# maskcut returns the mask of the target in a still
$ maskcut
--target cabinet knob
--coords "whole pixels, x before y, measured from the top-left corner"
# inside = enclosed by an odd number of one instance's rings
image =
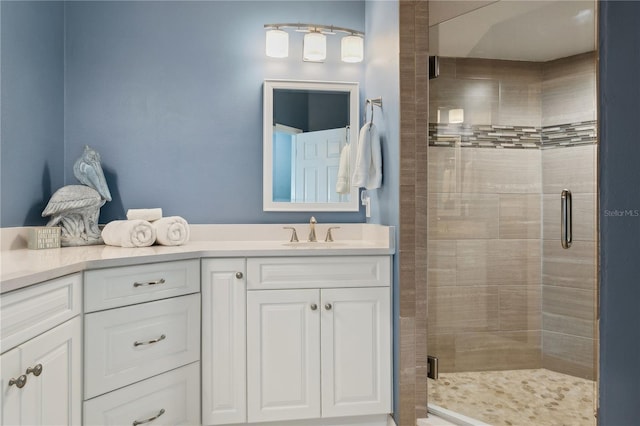
[[[27,374],[32,374],[37,377],[38,376],[42,373],[43,368],[42,364],[37,364],[36,366],[27,368],[26,373]]]
[[[26,384],[27,380],[27,376],[25,375],[20,375],[17,379],[11,378],[8,383],[9,387],[14,385],[18,388],[23,388]]]
[[[326,305],[325,303],[325,308],[326,310],[330,310],[332,309],[332,305],[331,303],[327,303]]]
[[[237,273],[235,275],[237,279],[242,279],[243,277],[243,273],[241,272],[235,272]]]
[[[313,303],[310,306],[311,310],[313,310],[313,311],[317,310],[318,307],[317,304]]]

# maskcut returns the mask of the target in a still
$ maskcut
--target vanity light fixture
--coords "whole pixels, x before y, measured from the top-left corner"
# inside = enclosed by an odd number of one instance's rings
[[[326,58],[326,36],[318,31],[313,31],[304,35],[303,46],[303,60],[310,62],[323,62]]]
[[[362,37],[355,35],[349,35],[342,38],[341,43],[341,61],[349,63],[357,63],[362,62],[364,54],[364,42]]]
[[[287,32],[280,29],[277,27],[266,32],[266,55],[270,57],[277,58],[284,58],[288,57],[289,41],[289,35]]]
[[[275,58],[284,58],[288,56],[288,35],[287,30],[291,30],[305,33],[303,43],[303,60],[310,62],[323,62],[326,58],[327,51],[326,42],[326,35],[335,35],[339,33],[347,34],[341,39],[341,61],[349,63],[355,63],[362,62],[364,55],[364,33],[347,28],[314,24],[292,23],[284,23],[282,24],[265,24],[264,27],[266,31],[266,55]]]

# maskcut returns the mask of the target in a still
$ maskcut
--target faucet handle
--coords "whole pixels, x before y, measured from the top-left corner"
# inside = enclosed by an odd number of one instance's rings
[[[333,227],[329,227],[326,234],[325,241],[326,242],[333,242],[332,232],[330,232],[334,229],[340,229],[340,227],[339,226],[335,226]]]
[[[299,241],[296,230],[294,227],[286,226],[287,227],[283,227],[283,229],[288,229],[292,230],[292,234],[290,240],[290,242],[299,242]]]

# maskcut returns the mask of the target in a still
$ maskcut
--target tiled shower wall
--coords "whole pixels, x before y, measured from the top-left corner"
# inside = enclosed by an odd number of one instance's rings
[[[597,256],[595,208],[596,202],[596,147],[595,143],[596,123],[596,91],[595,54],[584,54],[547,63],[543,68],[542,83],[542,120],[543,130],[542,170],[543,214],[542,293],[542,364],[545,368],[594,380],[596,372],[596,345],[595,314],[597,293],[595,260]],[[564,189],[572,190],[573,197],[573,244],[569,250],[562,249],[560,242],[560,192]],[[566,123],[580,123],[570,127]]]
[[[459,371],[547,367],[576,374],[574,359],[585,357],[573,354],[574,349],[582,353],[586,343],[586,297],[588,283],[578,288],[562,273],[573,273],[570,262],[586,264],[588,247],[576,242],[570,253],[557,253],[559,231],[543,230],[543,212],[553,215],[560,202],[541,207],[543,201],[555,201],[555,186],[564,184],[558,177],[573,176],[580,181],[593,183],[593,158],[589,161],[584,156],[594,153],[593,136],[595,109],[592,101],[592,115],[570,115],[564,107],[587,111],[589,107],[584,98],[590,86],[578,65],[594,64],[592,54],[546,63],[441,58],[441,76],[430,84],[430,145],[429,150],[428,353],[439,357],[441,371]],[[464,124],[446,124],[448,109],[464,108]],[[561,164],[554,159],[580,156],[570,171],[557,169]],[[582,123],[571,127],[556,127],[565,120]],[[580,102],[580,109],[557,103]],[[553,144],[554,148],[540,149],[543,141]],[[574,197],[574,204],[583,206],[582,202]],[[566,147],[567,142],[583,145]],[[595,78],[591,78],[595,98]],[[580,171],[592,172],[590,178]],[[574,90],[570,97],[564,90]],[[574,226],[581,227],[577,218]]]

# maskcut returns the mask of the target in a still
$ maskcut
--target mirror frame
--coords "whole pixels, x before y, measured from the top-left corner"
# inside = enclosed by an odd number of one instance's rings
[[[278,202],[273,201],[273,94],[276,89],[325,91],[349,93],[350,105],[349,104],[350,126],[349,136],[350,144],[350,171],[354,168],[356,158],[359,124],[359,84],[354,82],[307,81],[297,80],[280,80],[268,79],[264,81],[263,110],[263,211],[292,211],[307,212],[311,211],[352,212],[359,211],[358,197],[360,188],[352,187],[349,196],[349,202],[308,203]]]

